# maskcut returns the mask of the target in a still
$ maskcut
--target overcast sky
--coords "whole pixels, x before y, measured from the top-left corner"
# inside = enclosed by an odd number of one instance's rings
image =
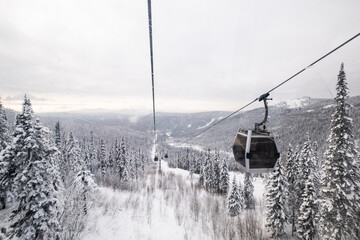
[[[235,110],[287,78],[348,39],[360,32],[360,0],[339,1],[327,0],[280,1],[206,0],[152,0],[156,104],[158,111],[186,112],[217,110]],[[47,0],[37,1],[0,0],[0,96],[5,107],[20,109],[24,93],[30,95],[35,112],[56,111],[66,111],[82,109],[123,109],[150,112],[152,107],[147,6],[147,0]],[[351,96],[360,95],[360,37],[271,94],[275,100],[295,99],[305,96],[316,98],[330,98],[334,95],[337,76],[341,62],[344,62]]]

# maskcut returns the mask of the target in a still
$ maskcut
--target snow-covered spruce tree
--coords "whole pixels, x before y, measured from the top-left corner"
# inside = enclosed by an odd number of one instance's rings
[[[205,162],[204,169],[205,189],[208,191],[212,191],[214,186],[214,174],[213,161],[212,163],[210,149],[209,147],[206,157],[206,161]]]
[[[285,235],[286,212],[285,207],[286,200],[285,191],[285,187],[286,183],[285,179],[284,172],[282,165],[281,160],[278,160],[274,168],[274,171],[269,175],[267,184],[266,203],[266,210],[267,208],[266,217],[266,226],[271,234],[271,238],[279,238]]]
[[[244,186],[244,195],[245,209],[255,209],[255,204],[254,191],[253,180],[252,176],[248,173],[245,173]]]
[[[127,164],[126,164],[128,171],[129,175],[129,179],[133,180],[134,179],[136,178],[135,173],[135,166],[134,162],[135,160],[134,156],[135,158],[135,154],[134,152],[130,153],[128,150],[127,159]]]
[[[239,181],[237,186],[240,198],[239,197],[239,202],[241,210],[245,209],[245,193],[244,188],[241,182],[242,181]]]
[[[297,230],[297,235],[299,239],[308,240],[312,240],[315,238],[316,230],[315,224],[316,224],[317,205],[317,201],[316,196],[314,185],[314,179],[313,174],[310,174],[305,182],[305,187],[304,192],[302,195],[302,203],[299,210],[299,214],[297,222],[298,223]]]
[[[122,180],[124,179],[124,173],[126,162],[126,156],[127,152],[124,138],[122,138],[116,149],[116,167],[118,175],[120,180]],[[129,178],[128,177],[128,173],[125,174],[127,175],[125,178]]]
[[[11,138],[8,129],[7,119],[6,118],[5,111],[1,102],[1,97],[0,100],[0,209],[4,209],[6,206],[6,192],[5,188],[3,189],[1,182],[1,174],[2,170],[4,170],[7,168],[2,169],[1,156],[1,151],[5,149],[10,143],[11,142]]]
[[[57,149],[50,140],[50,131],[44,127],[37,121],[34,127],[34,135],[35,143],[31,151],[31,156],[21,174],[18,174],[14,179],[17,185],[18,195],[17,199],[18,207],[12,213],[11,219],[14,220],[10,228],[9,234],[11,238],[15,236],[21,239],[59,239],[61,229],[58,218],[59,216],[58,210],[60,205],[58,197],[60,194],[57,192],[62,190],[59,173],[56,160],[58,152]]]
[[[87,166],[93,174],[94,174],[97,169],[97,152],[96,150],[94,136],[93,131],[90,131],[90,141],[88,153],[89,153],[88,162],[88,166]]]
[[[220,165],[220,156],[219,151],[216,151],[214,160],[213,165],[213,188],[216,193],[220,193],[220,170],[221,172]]]
[[[359,189],[360,185],[359,174],[359,154],[355,147],[352,131],[352,120],[349,115],[350,106],[347,102],[348,96],[348,89],[343,64],[341,64],[336,89],[336,96],[334,102],[335,108],[335,112],[332,116],[331,123],[330,135],[328,139],[328,146],[326,151],[322,169],[321,190],[320,223],[320,236],[324,239],[359,239],[359,232],[357,232],[360,227],[360,194]]]
[[[317,205],[317,200],[315,192],[315,173],[317,170],[315,166],[315,156],[313,152],[312,145],[310,139],[309,134],[307,134],[305,143],[301,152],[300,157],[302,160],[303,165],[302,169],[302,179],[304,187],[301,196],[300,205],[298,210],[297,221],[297,234],[300,239],[313,239],[316,231],[315,226],[316,215],[318,210]]]
[[[61,133],[60,124],[58,120],[55,125],[55,144],[56,146],[60,151],[61,147]]]
[[[239,215],[242,209],[241,207],[240,196],[238,188],[236,181],[236,177],[234,177],[232,184],[230,193],[228,197],[228,207],[230,215],[231,216],[235,216]]]
[[[303,195],[305,188],[305,182],[309,175],[310,171],[311,168],[306,166],[306,162],[310,159],[313,158],[312,147],[312,143],[309,136],[309,133],[306,133],[305,140],[300,151],[297,156],[297,173],[295,181],[295,189],[294,193],[295,195],[295,216],[296,226],[298,226],[297,219],[298,221],[300,206],[302,205],[303,201],[302,195]]]
[[[108,164],[107,164],[106,147],[103,139],[101,139],[100,142],[100,147],[99,160],[101,172],[102,177],[104,177],[107,172]]]
[[[204,172],[206,161],[202,159],[205,157],[202,155],[201,156],[201,161],[199,161],[200,163],[199,178],[199,180],[200,186],[204,187],[205,185],[205,170]]]
[[[194,155],[191,157],[191,158],[189,166],[190,176],[192,177],[195,172],[196,168],[196,159]]]
[[[313,156],[314,168],[312,172],[314,179],[314,186],[317,200],[319,198],[320,190],[320,166],[321,168],[320,160],[318,154],[319,149],[318,144],[317,142],[313,142],[312,147],[313,152]]]
[[[226,160],[224,159],[221,167],[220,176],[220,193],[223,194],[227,194],[229,189],[230,179],[228,168],[226,162]]]
[[[4,149],[10,144],[11,140],[10,134],[9,133],[9,129],[6,116],[5,111],[1,102],[1,97],[0,99],[0,152]]]
[[[28,165],[33,153],[36,143],[34,136],[34,131],[32,119],[33,117],[33,113],[30,100],[25,96],[23,106],[22,113],[16,116],[15,129],[13,135],[13,140],[10,145],[7,146],[6,149],[1,152],[0,157],[0,189],[4,192],[12,192],[16,196],[19,187],[18,183],[14,181],[17,176],[21,175],[26,166]]]
[[[291,225],[291,229],[292,235],[293,237],[295,232],[296,234],[296,211],[297,213],[296,204],[296,196],[295,191],[296,175],[297,171],[296,166],[297,166],[296,161],[296,152],[294,152],[291,146],[292,145],[289,145],[287,153],[286,171],[285,175],[287,184],[287,189],[286,193],[287,201],[287,217],[288,221]]]
[[[66,140],[66,153],[63,158],[64,162],[61,167],[64,174],[64,180],[65,186],[64,197],[66,200],[64,206],[64,210],[62,214],[61,222],[63,229],[60,239],[78,239],[83,228],[88,209],[88,205],[95,191],[93,181],[94,183],[93,177],[86,165],[78,141],[73,136],[70,131]]]

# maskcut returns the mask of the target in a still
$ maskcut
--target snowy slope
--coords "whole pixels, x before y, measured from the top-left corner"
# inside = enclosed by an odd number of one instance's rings
[[[89,221],[84,232],[84,239],[102,239],[147,240],[152,239],[156,240],[181,239],[229,239],[229,233],[239,234],[239,224],[247,220],[247,213],[245,210],[241,218],[233,218],[228,216],[225,197],[207,193],[197,185],[198,178],[195,174],[192,178],[186,170],[168,168],[167,163],[162,161],[162,171],[155,171],[156,164],[145,178],[139,180],[137,186],[133,191],[123,191],[106,188],[100,188],[98,201],[90,213]],[[257,202],[257,210],[250,212],[256,217],[258,226],[263,235],[262,203]],[[259,179],[254,182],[256,199],[261,199],[264,184]],[[242,181],[243,177],[236,173],[237,179]]]

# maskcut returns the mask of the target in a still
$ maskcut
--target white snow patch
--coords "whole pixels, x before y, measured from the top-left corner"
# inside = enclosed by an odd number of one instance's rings
[[[308,97],[302,97],[304,98],[300,98],[295,100],[287,100],[279,103],[278,105],[282,106],[283,105],[287,106],[289,108],[298,108],[303,107],[309,104],[308,103],[308,102],[310,98]]]
[[[314,112],[314,110],[310,109],[312,110],[308,110],[305,112]]]
[[[192,125],[190,124],[186,127],[190,128]]]
[[[334,106],[333,104],[329,104],[331,105],[327,105],[323,107],[325,109],[330,108]]]
[[[212,119],[210,122],[203,126],[197,128],[198,130],[201,129],[208,127],[209,125],[213,123],[215,119]]]

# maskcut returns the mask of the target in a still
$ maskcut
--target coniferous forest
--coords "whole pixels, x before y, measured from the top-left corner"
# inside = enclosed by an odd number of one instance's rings
[[[176,233],[176,239],[360,239],[360,156],[358,150],[360,122],[358,112],[353,112],[360,107],[359,97],[350,99],[344,65],[342,63],[337,77],[336,95],[329,106],[318,102],[312,112],[300,108],[292,110],[282,106],[272,106],[275,112],[290,112],[299,119],[285,119],[270,125],[269,129],[278,123],[274,132],[275,138],[279,143],[281,154],[272,172],[259,174],[244,173],[239,170],[230,150],[221,144],[216,147],[216,143],[230,137],[219,135],[219,131],[212,132],[207,142],[202,136],[188,144],[182,144],[184,137],[177,121],[184,121],[184,131],[192,124],[198,124],[190,116],[176,118],[164,115],[163,127],[159,127],[155,141],[150,126],[145,124],[150,116],[144,116],[135,122],[121,121],[122,128],[113,123],[60,117],[52,115],[37,115],[33,110],[31,99],[25,95],[21,112],[15,112],[0,103],[0,239],[114,239],[121,239],[117,234],[122,231],[124,239],[163,239]],[[304,119],[299,116],[301,112],[313,114],[306,121],[314,124],[303,128]],[[313,118],[317,116],[324,117],[328,122]],[[201,122],[206,123],[209,118],[202,117]]]

